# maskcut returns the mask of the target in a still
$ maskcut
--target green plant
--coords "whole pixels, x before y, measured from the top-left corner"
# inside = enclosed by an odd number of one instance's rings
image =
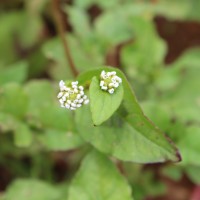
[[[11,175],[13,182],[9,181],[7,188],[0,197],[5,200],[21,200],[26,199],[45,200],[80,200],[89,199],[100,200],[143,199],[148,196],[156,196],[166,193],[166,186],[159,177],[166,177],[178,182],[185,173],[192,184],[199,184],[199,135],[199,79],[200,69],[199,48],[188,50],[173,63],[169,65],[165,64],[164,60],[167,50],[167,46],[157,33],[154,21],[154,16],[161,15],[173,20],[177,19],[182,20],[199,19],[198,1],[185,0],[172,2],[161,0],[156,3],[145,1],[124,1],[74,0],[72,5],[62,4],[62,15],[57,1],[53,1],[53,11],[49,1],[23,1],[23,7],[18,6],[18,0],[15,5],[5,5],[0,20],[1,24],[0,37],[1,46],[0,55],[0,167]],[[70,100],[85,99],[77,103],[76,109],[68,110],[75,105],[64,105],[65,99],[60,102],[56,96],[60,93],[59,100],[67,93],[61,93],[58,82],[63,79],[65,86],[71,88],[78,81],[79,86],[78,91],[79,96],[70,96]],[[113,72],[120,78],[116,85],[112,84],[112,79],[104,79],[102,74]],[[65,172],[55,169],[56,162],[66,163]],[[93,6],[99,9],[99,16],[92,16],[88,13]],[[67,33],[63,23],[67,12],[67,21],[72,28]],[[55,37],[51,37],[55,32],[51,30],[53,22],[58,33]],[[164,163],[156,166],[154,170],[147,164]],[[171,163],[180,161],[180,153],[183,159],[180,163]],[[63,173],[60,181],[58,172]],[[173,27],[169,27],[169,31],[173,31]]]

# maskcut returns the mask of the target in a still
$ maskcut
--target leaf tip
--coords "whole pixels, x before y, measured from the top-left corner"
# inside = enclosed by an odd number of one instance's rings
[[[182,157],[178,149],[176,149],[176,153],[177,161],[174,162],[181,162],[182,161]]]

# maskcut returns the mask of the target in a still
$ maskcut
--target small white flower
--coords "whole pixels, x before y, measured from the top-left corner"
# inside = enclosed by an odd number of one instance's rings
[[[85,100],[81,99],[77,102],[80,104]]]
[[[68,110],[70,107],[70,105],[66,103],[65,106]]]
[[[103,90],[107,90],[109,88],[105,86],[102,86],[101,89]]]
[[[63,96],[63,92],[59,92],[59,95],[58,93],[57,98],[61,98]]]
[[[69,97],[69,93],[67,91],[64,95],[65,97]]]
[[[112,80],[112,83],[116,83],[116,78],[114,77],[110,80]]]
[[[64,95],[62,98],[63,102],[66,101],[66,97]]]
[[[64,81],[62,79],[59,83],[59,86],[62,87],[65,85]]]
[[[107,72],[107,76],[110,77],[112,74],[112,72]]]
[[[114,83],[110,83],[109,86],[110,87],[114,87]]]
[[[115,84],[114,82],[114,86],[116,89],[119,85],[120,84],[116,82]]]
[[[81,98],[81,94],[77,94],[77,99],[80,99]]]
[[[101,72],[101,77],[103,78],[106,73],[104,70]]]
[[[89,103],[89,99],[86,99],[84,102],[84,104],[88,104]]]
[[[70,86],[66,86],[64,81],[62,79],[59,83],[60,91],[57,96],[57,97],[59,100],[61,107],[66,108],[70,110],[75,110],[80,107],[84,104],[88,104],[89,103],[89,99],[88,98],[85,94],[84,91],[84,87],[82,86],[78,86],[78,81],[73,82],[72,81]]]
[[[85,94],[83,97],[84,100],[88,98],[87,97]]]
[[[114,92],[114,89],[112,89],[114,88],[110,89],[107,91],[111,94],[115,93]]]
[[[75,103],[71,103],[72,108],[73,107],[76,107],[76,104]]]
[[[102,87],[104,85],[104,81],[100,81],[100,86]]]
[[[70,83],[73,85],[78,85],[78,81],[76,81],[74,82]]]
[[[67,89],[65,89],[68,93],[70,90],[70,88],[64,87]]]
[[[118,81],[120,84],[122,81],[122,79],[120,77],[116,76],[115,78],[117,82]]]
[[[84,94],[84,92],[82,91],[80,91],[81,96],[85,95]]]
[[[64,102],[61,98],[59,101],[62,105]]]
[[[60,91],[65,91],[65,90],[64,86],[61,86],[60,89]]]
[[[111,73],[111,75],[116,75],[116,73],[117,72],[113,71],[109,73]]]
[[[83,91],[84,90],[83,86],[79,86],[79,90]]]
[[[77,93],[78,93],[78,89],[76,88],[74,88],[74,92]]]
[[[101,89],[106,91],[110,93],[111,94],[113,94],[115,91],[119,86],[122,82],[122,79],[116,75],[116,71],[106,72],[104,70],[101,72],[100,79],[100,85]]]
[[[71,104],[71,100],[68,99],[67,102],[69,104]]]

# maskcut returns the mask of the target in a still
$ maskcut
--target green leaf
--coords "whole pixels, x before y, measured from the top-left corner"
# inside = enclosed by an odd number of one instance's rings
[[[28,107],[27,116],[28,121],[40,127],[41,126],[42,126],[40,113],[41,115],[41,110],[46,107],[51,108],[52,104],[56,103],[54,101],[56,98],[56,93],[54,93],[53,87],[49,81],[39,80],[41,81],[29,81],[25,86],[25,91],[29,98],[30,102]],[[46,113],[42,114],[45,115],[45,114]]]
[[[155,94],[159,92],[160,96],[156,95],[155,96],[160,104],[166,105],[165,106],[172,117],[185,123],[191,122],[199,122],[200,102],[199,94],[200,92],[200,88],[198,87],[200,72],[199,64],[200,62],[199,54],[200,52],[198,48],[185,52],[176,62],[174,62],[171,66],[166,68],[162,70],[162,72],[157,79],[155,83],[154,88],[156,88]]]
[[[122,160],[131,161],[140,163],[159,162],[163,162],[168,160],[175,161],[180,161],[180,156],[177,150],[172,141],[167,138],[144,114],[137,101],[133,91],[126,78],[123,73],[119,70],[112,68],[105,68],[105,67],[97,70],[89,71],[79,76],[78,79],[81,83],[88,83],[93,76],[98,76],[102,70],[106,70],[111,69],[116,71],[121,77],[124,90],[124,96],[123,103],[119,110],[119,113],[114,116],[100,127],[94,127],[92,124],[91,115],[88,110],[85,108],[76,111],[76,120],[79,125],[78,128],[80,133],[85,140],[90,143],[98,149],[103,152],[108,153]]]
[[[70,24],[72,24],[73,28],[73,29],[75,33],[78,37],[80,39],[84,39],[91,36],[91,28],[89,20],[89,16],[83,9],[79,9],[76,7],[68,7],[64,10],[66,10],[66,12],[69,16]]]
[[[28,11],[24,10],[21,13],[21,18],[17,27],[17,31],[19,39],[20,42],[23,47],[30,47],[39,42],[40,35],[43,27],[43,23],[42,18],[38,15],[35,14],[31,12],[26,12]],[[32,24],[30,25],[32,26],[27,26],[28,23]]]
[[[123,98],[123,87],[124,86],[120,85],[113,94],[111,94],[105,91],[101,90],[99,85],[100,81],[100,80],[95,77],[94,76],[90,85],[89,93],[90,95],[90,107],[92,114],[92,118],[95,125],[99,125],[111,117],[116,110],[117,110],[121,103]]]
[[[22,123],[18,123],[15,129],[14,136],[14,141],[16,146],[21,147],[28,147],[31,143],[33,138],[32,133],[28,126],[26,124]]]
[[[101,151],[109,154],[121,160],[126,161],[130,161],[140,163],[146,163],[163,162],[168,160],[177,161],[179,160],[178,154],[175,148],[162,133],[151,124],[148,120],[141,116],[130,116],[130,118],[126,119],[118,114],[116,114],[111,118],[100,126],[94,127],[92,121],[90,112],[87,107],[83,107],[76,111],[76,119],[78,126],[79,133],[80,133],[84,140],[92,144],[96,148]]]
[[[53,103],[55,102],[52,102],[52,104],[48,106],[49,105],[44,106],[46,105],[40,107],[39,112],[37,117],[40,122],[42,126],[42,127],[47,128],[59,130],[63,131],[70,130],[74,130],[74,122],[72,114],[70,111],[60,107],[59,104],[59,103],[55,105]]]
[[[26,199],[33,200],[60,200],[60,194],[58,190],[57,190],[51,185],[45,182],[39,180],[29,179],[18,179],[12,183],[7,190],[5,195],[5,199],[8,200],[28,200]]]
[[[30,109],[34,111],[35,110],[42,105],[42,106],[47,105],[51,105],[53,100],[55,99],[55,94],[53,89],[53,85],[48,81],[44,80],[35,80],[33,81],[29,81],[25,86],[25,91],[27,94],[30,100],[30,106],[29,104]]]
[[[164,62],[164,58],[166,53],[166,46],[162,39],[158,35],[155,29],[155,25],[153,21],[141,18],[141,17],[133,17],[131,21],[133,25],[136,39],[132,42],[130,42],[122,48],[121,56],[122,62],[128,75],[136,79],[141,82],[148,82],[155,78],[159,72]]]
[[[133,38],[134,32],[132,28],[129,23],[128,18],[127,20],[127,15],[124,15],[123,11],[120,9],[115,9],[114,11],[112,10],[105,12],[100,16],[99,16],[95,22],[95,28],[97,37],[99,37],[99,40],[102,40],[102,43],[106,44],[107,48],[108,48],[113,45],[113,46],[125,41],[129,40],[129,39]],[[116,24],[116,20],[117,18],[117,22]]]
[[[168,105],[165,104],[156,100],[149,100],[142,102],[142,104],[141,105],[146,115],[149,118],[160,128],[165,131],[168,130],[169,126],[171,129],[172,124],[171,123],[172,116],[170,115],[171,113],[169,109]]]
[[[3,68],[0,68],[0,85],[2,85],[10,82],[14,82],[21,83],[25,81],[27,77],[28,63],[24,61],[20,62],[18,62],[10,66],[7,66]]]
[[[8,83],[10,84],[6,84],[2,89],[0,93],[0,110],[6,113],[10,113],[11,114],[17,118],[23,118],[27,110],[28,106],[28,98],[26,94],[23,89],[18,84],[14,83]]]
[[[85,158],[78,172],[73,180],[71,185],[69,189],[69,200],[123,200],[132,200],[131,193],[131,189],[123,176],[119,173],[114,165],[107,157],[102,154],[96,152],[92,152]]]
[[[45,146],[47,149],[56,151],[61,150],[70,150],[78,147],[84,144],[85,143],[80,137],[80,136],[72,132],[65,130],[67,131],[62,131],[50,129],[46,129],[44,133],[39,137],[41,141]]]

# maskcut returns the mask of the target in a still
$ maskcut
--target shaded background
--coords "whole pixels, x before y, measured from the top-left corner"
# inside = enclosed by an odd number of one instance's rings
[[[59,39],[59,30],[64,31],[73,60],[74,64],[80,72],[85,70],[104,65],[104,64],[120,68],[128,77],[145,112],[150,119],[175,141],[183,157],[183,162],[179,164],[153,164],[142,165],[127,163],[120,163],[118,167],[131,183],[135,199],[156,200],[200,200],[200,155],[200,123],[199,119],[200,103],[199,77],[200,73],[200,1],[196,0],[171,1],[163,0],[136,1],[126,0],[57,0],[53,1],[43,0],[26,1],[18,0],[0,1],[0,187],[2,199],[14,199],[14,196],[20,195],[20,191],[28,189],[24,187],[34,178],[42,181],[33,184],[39,184],[37,193],[48,193],[52,189],[57,199],[66,199],[67,186],[79,165],[80,161],[87,151],[87,146],[81,146],[81,142],[74,136],[72,145],[67,140],[77,130],[72,116],[59,108],[55,98],[57,90],[57,82],[61,79],[74,79],[66,58],[62,40]],[[25,181],[15,186],[13,181],[23,177]],[[37,200],[46,198],[38,197],[32,197]]]

